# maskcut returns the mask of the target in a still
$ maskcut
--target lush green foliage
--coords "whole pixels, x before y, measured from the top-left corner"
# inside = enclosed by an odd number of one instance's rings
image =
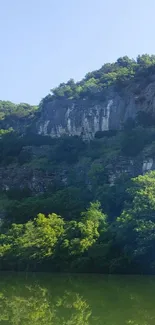
[[[154,155],[155,128],[138,125],[137,123],[131,128],[126,125],[124,130],[109,134],[102,133],[89,143],[85,143],[78,137],[55,139],[35,135],[20,136],[13,131],[1,132],[0,143],[1,152],[0,161],[0,167],[10,170],[14,169],[19,180],[18,187],[12,186],[11,180],[9,189],[3,189],[0,194],[1,231],[0,240],[1,268],[4,269],[73,271],[92,272],[130,273],[139,272],[154,272],[154,265],[155,259],[153,251],[154,243],[154,222],[155,172],[131,180],[132,168],[137,176],[140,171],[139,164],[143,159]],[[21,174],[26,169],[32,173],[38,171],[43,173],[43,178],[47,175],[54,174],[52,184],[43,191],[34,193],[30,187],[24,187],[20,184]],[[127,170],[131,161],[131,169]],[[91,203],[98,201],[102,204]]]
[[[133,183],[129,191],[129,193],[132,201],[128,203],[125,208],[121,214],[117,219],[117,226],[118,232],[117,234],[121,243],[124,242],[123,252],[127,256],[129,260],[132,260],[136,262],[141,266],[143,270],[147,270],[148,266],[154,273],[155,267],[155,256],[154,252],[155,238],[155,173],[154,171],[144,176],[139,176],[133,179]]]
[[[3,232],[0,236],[0,256],[3,267],[10,267],[13,262],[14,267],[25,268],[25,265],[33,267],[35,269],[39,263],[48,262],[54,268],[57,266],[61,267],[61,261],[70,261],[74,260],[72,256],[75,258],[83,254],[94,244],[97,242],[102,234],[107,231],[107,225],[106,216],[101,212],[99,203],[97,202],[90,205],[86,212],[82,213],[82,219],[78,222],[74,221],[66,222],[59,216],[55,214],[49,215],[46,217],[42,214],[24,224],[12,224],[8,230],[4,228]],[[57,265],[57,259],[60,257],[59,265]]]
[[[107,217],[101,210],[99,202],[91,203],[88,209],[82,213],[80,219],[67,221],[56,214],[45,215],[40,213],[36,218],[29,220],[25,223],[13,223],[11,226],[4,223],[1,224],[0,247],[1,269],[18,269],[47,270],[65,271],[108,272],[113,273],[117,272],[134,273],[138,272],[150,273],[155,272],[155,256],[154,252],[155,238],[155,172],[151,172],[133,179],[127,191],[128,195],[120,216],[112,219]]]

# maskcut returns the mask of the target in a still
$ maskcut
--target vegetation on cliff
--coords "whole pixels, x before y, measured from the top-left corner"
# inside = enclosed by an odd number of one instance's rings
[[[155,242],[155,222],[154,218],[155,204],[155,171],[141,176],[144,162],[151,158],[153,162],[155,154],[155,119],[152,113],[144,112],[139,112],[135,120],[128,119],[122,129],[97,132],[94,139],[89,142],[85,142],[79,137],[64,137],[56,139],[36,134],[31,127],[28,132],[22,133],[14,130],[9,122],[15,119],[19,122],[24,119],[32,120],[39,113],[38,107],[25,104],[15,105],[9,102],[0,101],[0,108],[0,232],[0,268],[4,270],[41,270],[121,273],[133,273],[137,272],[150,273],[155,273],[155,258],[153,250]],[[81,82],[77,83],[71,80],[66,84],[62,84],[40,102],[39,110],[41,110],[45,102],[61,98],[101,98],[107,87],[111,86],[117,89],[129,85],[132,79],[132,84],[138,85],[140,79],[140,87],[152,80],[155,70],[155,56],[142,55],[133,61],[127,57],[118,59],[116,63],[104,65],[101,69],[88,74]],[[135,93],[139,91],[138,86],[135,86]],[[12,170],[16,176],[14,181],[12,174]]]
[[[47,216],[40,214],[35,218],[24,223],[14,223],[9,226],[5,225],[1,225],[0,246],[1,269],[30,270],[37,270],[72,271],[121,273],[150,272],[155,272],[155,258],[154,254],[155,236],[155,171],[143,176],[139,176],[132,180],[128,192],[128,199],[125,203],[120,216],[111,220],[101,211],[99,202],[91,203],[88,209],[82,213],[80,219],[68,221],[54,213]]]
[[[107,63],[103,65],[100,69],[92,72],[87,73],[85,77],[80,82],[75,82],[72,78],[66,83],[61,83],[58,87],[51,89],[51,94],[49,94],[41,101],[40,106],[41,107],[46,103],[53,100],[58,99],[62,99],[66,98],[69,99],[87,98],[92,99],[103,99],[105,95],[105,91],[112,85],[117,91],[131,84],[135,84],[140,82],[140,87],[143,85],[143,88],[148,82],[152,81],[152,76],[155,72],[155,55],[143,54],[145,55],[138,56],[136,60],[130,58],[126,56],[120,58],[114,63]],[[142,88],[135,88],[136,94]]]
[[[114,133],[100,133],[93,141],[86,143],[77,137],[68,137],[57,139],[35,135],[21,136],[12,131],[1,134],[0,143],[1,152],[0,163],[2,170],[9,170],[14,169],[20,182],[13,186],[10,174],[9,187],[1,188],[0,199],[1,223],[0,252],[1,270],[41,270],[62,271],[101,272],[116,273],[155,272],[155,260],[153,252],[154,243],[155,177],[155,172],[132,178],[133,174],[137,175],[142,172],[142,160],[154,155],[155,128],[137,125],[132,130],[125,126],[124,130]],[[34,193],[30,187],[26,187],[21,182],[23,169],[28,169],[30,174],[37,170],[42,170],[44,178],[51,173],[55,175],[52,182],[41,194],[39,190]],[[28,149],[40,148],[41,156],[34,155]],[[36,189],[40,181],[39,175],[35,181]],[[59,177],[63,170],[63,178]]]

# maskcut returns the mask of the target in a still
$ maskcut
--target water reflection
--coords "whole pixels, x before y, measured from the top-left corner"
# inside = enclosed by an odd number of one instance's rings
[[[62,275],[45,275],[47,274],[38,275],[30,274],[27,276],[19,274],[1,274],[0,281],[0,324],[9,325],[95,325],[155,325],[155,277],[125,277],[91,276],[75,276],[71,277]]]

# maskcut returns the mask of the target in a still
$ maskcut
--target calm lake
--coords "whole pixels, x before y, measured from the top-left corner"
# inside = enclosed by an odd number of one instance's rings
[[[116,276],[94,275],[74,275],[36,274],[31,274],[0,273],[0,325],[80,325],[149,325],[155,325],[155,277],[143,276]]]

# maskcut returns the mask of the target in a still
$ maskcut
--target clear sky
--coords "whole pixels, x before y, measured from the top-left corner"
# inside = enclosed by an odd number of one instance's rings
[[[38,104],[42,97],[48,94],[51,88],[57,86],[60,82],[64,82],[71,78],[79,80],[88,72],[101,67],[104,63],[115,61],[118,57],[126,55],[133,58],[140,54],[146,53],[155,54],[155,0],[42,0],[0,0],[0,99],[5,100],[10,100],[14,102],[28,102],[31,104]]]

